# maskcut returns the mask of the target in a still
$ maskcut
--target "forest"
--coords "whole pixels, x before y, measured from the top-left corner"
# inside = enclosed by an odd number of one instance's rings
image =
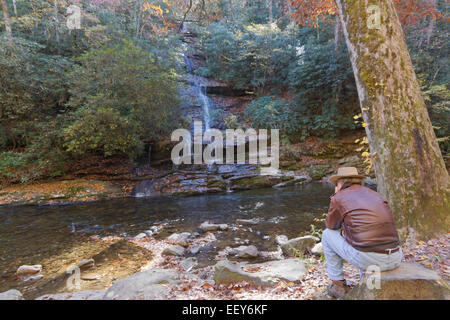
[[[225,120],[231,129],[240,121],[254,128],[279,128],[286,141],[303,141],[307,136],[336,137],[349,130],[361,130],[362,123],[354,120],[359,114],[359,101],[348,53],[331,1],[320,1],[315,5],[287,0],[259,1],[128,1],[122,0],[72,1],[15,1],[3,0],[2,19],[9,22],[2,25],[0,95],[0,179],[4,185],[58,177],[69,170],[72,159],[94,155],[128,158],[131,162],[143,155],[151,144],[168,137],[173,129],[185,126],[179,107],[180,98],[177,81],[185,71],[182,65],[180,31],[183,22],[191,22],[199,35],[206,63],[196,71],[200,75],[224,82],[234,89],[242,89],[252,93],[253,99],[239,119],[232,116]],[[442,152],[447,157],[449,151],[448,30],[445,1],[398,1],[396,3],[414,65]],[[67,25],[67,10],[73,2],[82,5],[82,29],[70,31]]]
[[[0,0],[0,276],[0,300],[237,300],[449,300],[450,263],[448,253],[450,238],[450,169],[449,0]],[[226,156],[228,161],[203,162],[204,153],[230,133],[241,132],[245,138],[220,146],[220,160]],[[178,131],[189,134],[189,162],[180,161]],[[183,309],[171,308],[170,313],[198,315],[200,310],[214,314],[213,309],[198,309],[198,305],[184,304]],[[264,130],[278,133],[264,137],[249,133]],[[263,159],[276,159],[269,169]]]

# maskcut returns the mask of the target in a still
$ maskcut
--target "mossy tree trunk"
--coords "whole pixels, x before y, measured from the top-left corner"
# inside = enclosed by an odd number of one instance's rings
[[[403,237],[410,233],[417,233],[419,237],[426,238],[440,232],[449,232],[449,178],[414,70],[406,44],[404,34],[393,4],[391,0],[335,0],[350,54],[363,115],[378,183],[378,191],[387,198],[396,218],[398,226]]]

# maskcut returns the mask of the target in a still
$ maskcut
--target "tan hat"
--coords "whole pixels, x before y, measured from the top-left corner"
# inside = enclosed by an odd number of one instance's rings
[[[365,176],[359,174],[357,168],[353,167],[341,167],[340,169],[339,167],[337,174],[330,177],[329,179],[332,184],[336,185],[337,181],[342,178],[358,178],[362,179],[362,180],[366,178]]]

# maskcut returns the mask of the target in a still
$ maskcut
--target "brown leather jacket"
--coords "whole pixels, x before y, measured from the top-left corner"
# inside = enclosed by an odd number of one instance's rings
[[[378,193],[364,186],[354,184],[341,190],[331,197],[331,201],[329,211],[326,220],[326,227],[335,230],[343,227],[344,237],[348,243],[358,250],[367,252],[384,250],[396,248],[399,244],[399,239],[392,213],[386,200]]]

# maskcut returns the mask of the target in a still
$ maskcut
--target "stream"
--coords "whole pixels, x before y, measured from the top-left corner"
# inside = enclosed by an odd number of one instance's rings
[[[304,185],[279,189],[270,188],[231,193],[184,197],[130,198],[61,206],[22,206],[0,207],[0,292],[15,287],[34,287],[37,291],[34,296],[44,292],[38,289],[40,281],[19,285],[12,277],[19,266],[25,264],[31,265],[41,264],[48,273],[60,271],[67,263],[91,257],[93,242],[89,239],[96,234],[100,237],[111,236],[132,237],[156,225],[164,225],[163,230],[157,237],[162,239],[173,233],[186,232],[196,232],[201,222],[226,223],[233,227],[227,231],[214,233],[217,239],[210,247],[205,247],[196,255],[200,266],[213,265],[215,255],[227,246],[235,247],[241,245],[240,241],[254,245],[260,250],[276,250],[275,236],[283,234],[290,238],[311,233],[311,225],[321,228],[321,223],[313,219],[323,218],[322,214],[327,211],[330,196],[333,192],[333,187],[327,184],[317,182]],[[238,226],[235,219],[256,219],[261,220],[258,224],[250,226]],[[123,253],[126,254],[127,249],[122,248]]]

